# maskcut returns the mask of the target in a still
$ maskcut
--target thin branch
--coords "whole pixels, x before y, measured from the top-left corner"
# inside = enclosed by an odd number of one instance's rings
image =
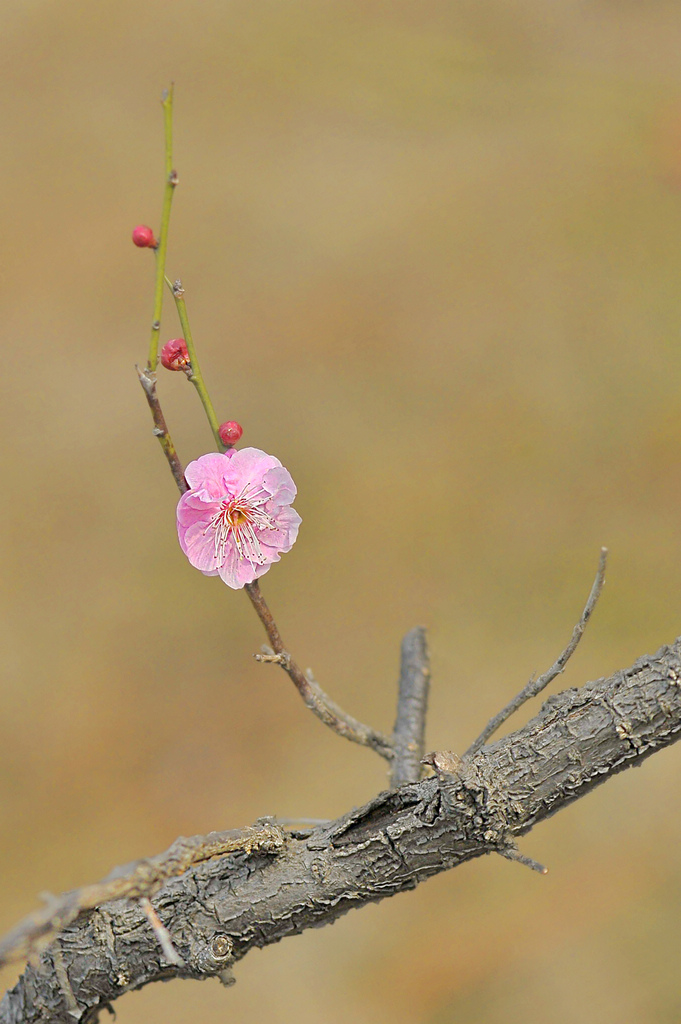
[[[184,493],[189,489],[184,476],[184,472],[172,439],[169,433],[164,415],[156,392],[156,375],[154,371],[136,366],[137,374],[151,410],[154,423],[154,435],[158,438],[180,493]]]
[[[286,649],[274,619],[256,580],[252,583],[246,584],[245,589],[268,636],[274,655],[256,655],[257,660],[272,661],[280,665],[288,675],[298,690],[306,706],[326,725],[339,735],[351,741],[370,748],[386,760],[392,761],[394,754],[393,744],[390,738],[353,718],[332,701],[316,682],[310,673],[304,673]]]
[[[149,371],[154,371],[158,361],[158,344],[161,322],[169,224],[173,196],[179,180],[177,173],[173,168],[172,145],[173,84],[170,88],[163,93],[162,100],[164,116],[165,150],[165,186],[158,245],[156,251],[156,272],[154,310],[149,347],[148,365]]]
[[[516,711],[526,702],[536,696],[561,673],[578,645],[604,586],[608,550],[604,546],[601,550],[597,573],[581,617],[574,629],[569,643],[556,661],[546,673],[536,679],[531,679],[519,694],[491,719],[483,731],[465,753],[463,757],[469,757],[476,753],[496,730]]]
[[[397,718],[393,734],[393,741],[395,753],[391,773],[391,788],[395,789],[404,784],[418,782],[422,775],[421,761],[425,750],[425,726],[430,678],[429,660],[425,628],[417,627],[406,634],[402,642]]]
[[[261,592],[257,581],[246,585],[245,589],[266,631],[275,655],[257,655],[259,660],[274,660],[283,667],[299,691],[306,705],[323,722],[338,734],[351,741],[370,748],[390,762],[394,755],[394,747],[390,738],[353,718],[342,710],[323,690],[310,674],[304,673],[286,650],[272,615]],[[180,492],[184,493],[189,489],[176,451],[168,430],[164,415],[156,391],[156,374],[147,369],[143,370],[137,367],[138,376],[154,418],[154,433],[158,438]],[[205,396],[204,407],[212,413],[211,427],[215,416],[199,370],[192,379],[201,395]],[[197,366],[195,352],[189,343],[191,337],[186,320],[183,325],[193,367]],[[179,311],[183,304],[181,287],[176,299]],[[197,378],[201,383],[203,390],[197,386]],[[225,447],[220,440],[221,451]]]
[[[226,447],[219,435],[219,423],[201,372],[189,322],[184,293],[184,289],[180,280],[178,278],[171,287],[189,356],[191,370],[187,374],[188,378],[196,389],[204,408],[212,432],[219,451],[224,452]]]
[[[183,287],[179,279],[172,284],[165,274],[165,260],[172,193],[177,182],[177,175],[172,169],[172,88],[163,98],[166,130],[166,165],[167,177],[160,240],[157,252],[157,268],[155,314],[148,368],[144,371],[136,368],[154,419],[154,433],[158,438],[181,494],[189,490],[157,396],[155,370],[163,287],[166,283],[172,291],[186,344],[191,368],[187,375],[199,394],[219,451],[224,452],[227,447],[220,438],[218,420],[201,372],[189,322]],[[340,735],[354,742],[371,748],[386,760],[391,761],[394,755],[393,743],[390,738],[374,730],[348,715],[328,697],[312,677],[305,674],[286,651],[273,618],[263,598],[256,581],[245,588],[266,630],[278,661],[297,687],[306,705],[322,721]]]
[[[163,953],[167,961],[178,966],[183,966],[184,962],[174,947],[169,933],[161,921],[157,913],[150,900],[146,897],[141,897],[139,901],[141,907],[150,925],[156,936]]]

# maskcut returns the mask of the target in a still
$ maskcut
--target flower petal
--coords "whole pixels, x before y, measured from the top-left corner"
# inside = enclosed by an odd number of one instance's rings
[[[185,477],[192,491],[200,493],[205,492],[213,499],[221,499],[226,492],[225,483],[225,476],[232,460],[221,453],[209,453],[188,464],[185,471]]]
[[[177,509],[177,526],[180,545],[192,565],[207,575],[219,575],[228,586],[239,589],[263,575],[282,553],[290,550],[297,536],[301,518],[289,505],[297,492],[291,476],[276,458],[254,447],[239,450],[230,449],[228,453],[209,453],[190,463],[185,474],[191,489],[180,497]]]
[[[200,523],[194,523],[178,534],[181,547],[192,565],[204,573],[214,575],[218,572],[219,566],[215,553],[215,547],[213,543],[206,543],[206,531],[204,525]]]
[[[288,471],[282,465],[268,470],[264,476],[263,481],[263,486],[272,496],[272,500],[281,505],[290,505],[296,496],[297,490],[295,485]]]

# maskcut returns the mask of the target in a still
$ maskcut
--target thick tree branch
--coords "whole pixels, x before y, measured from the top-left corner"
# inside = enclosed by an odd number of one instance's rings
[[[31,915],[0,941],[0,967],[11,961],[31,956],[46,946],[82,912],[121,898],[145,900],[143,907],[148,918],[157,926],[155,912],[149,910],[149,901],[170,878],[182,875],[194,865],[212,858],[236,852],[277,853],[286,842],[286,833],[268,819],[246,829],[212,832],[205,836],[180,837],[164,853],[116,868],[102,881],[64,894],[60,897],[47,896],[45,906]],[[162,946],[166,936],[160,931]],[[177,955],[173,954],[170,959],[177,963]]]
[[[515,840],[540,822],[617,773],[677,740],[681,732],[681,639],[613,676],[551,697],[524,728],[484,748],[465,761],[445,753],[431,756],[437,776],[379,795],[367,805],[309,834],[294,833],[275,854],[243,849],[196,864],[180,877],[170,879],[154,896],[154,907],[184,965],[169,963],[138,901],[118,900],[81,914],[24,974],[0,1005],[0,1024],[71,1024],[96,1020],[98,1012],[127,991],[162,979],[219,977],[228,983],[230,965],[251,950],[334,920],[347,911],[412,888],[430,876],[492,851],[507,855]]]

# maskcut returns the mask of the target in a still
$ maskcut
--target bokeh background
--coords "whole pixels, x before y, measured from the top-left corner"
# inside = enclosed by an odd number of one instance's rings
[[[176,81],[176,193],[168,269],[183,280],[203,368],[221,416],[243,422],[245,442],[279,455],[299,485],[300,541],[262,583],[287,643],[345,708],[381,728],[392,728],[400,636],[415,623],[429,627],[434,678],[428,745],[461,750],[507,698],[562,650],[591,585],[601,543],[612,550],[607,587],[586,637],[559,685],[576,685],[623,667],[681,633],[681,14],[677,3],[546,0],[222,0],[211,2],[5,0],[0,48],[0,153],[3,455],[0,742],[0,931],[36,907],[41,890],[61,891],[101,877],[114,865],[165,849],[176,836],[247,824],[262,814],[331,818],[373,796],[385,783],[382,761],[326,732],[305,710],[283,673],[252,661],[264,637],[246,598],[193,571],[178,550],[174,526],[175,492],[132,367],[146,358],[154,258],[129,242],[134,223],[158,224],[163,182],[161,88]],[[681,1016],[678,959],[681,894],[681,749],[672,748],[576,804],[525,838],[523,849],[552,869],[544,879],[498,858],[476,861],[402,896],[246,958],[234,989],[178,982],[127,995],[115,1005],[121,1024],[237,1021],[422,1024],[676,1022]],[[195,394],[182,376],[164,373],[160,389],[177,446],[185,462],[213,448]],[[180,333],[167,305],[162,338]]]

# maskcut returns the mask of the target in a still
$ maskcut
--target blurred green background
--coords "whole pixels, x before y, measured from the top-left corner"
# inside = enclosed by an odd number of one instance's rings
[[[3,513],[0,714],[0,932],[36,907],[40,890],[61,891],[101,877],[114,865],[165,849],[176,836],[247,824],[260,815],[332,817],[370,798],[386,783],[382,762],[326,732],[306,711],[283,673],[252,661],[264,637],[246,598],[193,571],[176,546],[174,485],[155,439],[132,364],[146,360],[154,259],[129,241],[135,223],[158,225],[163,182],[161,88],[176,82],[176,192],[168,270],[182,277],[203,368],[222,419],[239,419],[248,443],[280,456],[299,486],[300,541],[262,583],[289,647],[347,710],[383,729],[392,728],[400,637],[415,623],[428,625],[434,677],[428,746],[461,750],[508,697],[559,654],[587,596],[602,543],[611,549],[608,584],[586,638],[557,689],[613,672],[681,633],[681,14],[677,3],[474,0],[273,0],[65,2],[5,0],[0,54]],[[120,1024],[238,1021],[422,1024],[676,1022],[681,1016],[678,957],[681,892],[680,748],[672,748],[579,802],[525,838],[522,849],[552,869],[544,879],[498,858],[476,861],[404,895],[247,958],[232,989],[178,982],[128,995],[115,1005]],[[160,392],[183,461],[213,448],[195,396],[183,377],[165,373]],[[180,333],[167,306],[163,340]]]

